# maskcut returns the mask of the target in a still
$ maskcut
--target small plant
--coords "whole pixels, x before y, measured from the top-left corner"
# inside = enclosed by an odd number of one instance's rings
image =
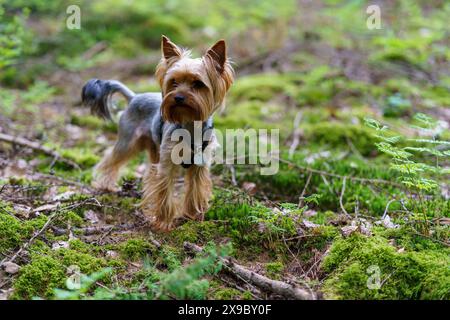
[[[166,299],[170,298],[185,299],[205,299],[209,287],[209,281],[202,277],[215,274],[221,270],[222,266],[220,258],[227,256],[231,253],[231,245],[227,245],[216,248],[212,245],[208,245],[202,254],[197,257],[192,263],[186,266],[179,266],[172,271],[167,273],[161,272],[146,259],[144,266],[145,277],[139,286],[126,290],[119,287],[112,290],[99,282],[112,272],[112,268],[105,268],[99,271],[89,275],[78,274],[75,282],[71,277],[66,282],[67,290],[59,289],[55,289],[54,294],[56,299],[70,300],[105,299],[127,300],[130,299]]]
[[[429,116],[422,113],[418,113],[414,117],[416,124],[412,126],[420,133],[419,138],[408,138],[402,135],[392,133],[388,128],[376,120],[372,119],[365,119],[366,125],[376,130],[375,135],[380,141],[375,144],[379,151],[387,155],[391,158],[390,165],[390,169],[396,172],[401,183],[417,197],[419,201],[411,201],[416,207],[412,209],[416,213],[423,212],[423,220],[427,221],[425,201],[427,194],[435,192],[439,187],[439,178],[443,175],[448,174],[447,169],[440,167],[441,160],[450,156],[450,142],[439,140],[438,137],[442,130],[439,126],[438,122]],[[427,161],[430,155],[433,156],[433,161]],[[428,234],[428,223],[425,228]],[[422,137],[426,134],[427,138]]]

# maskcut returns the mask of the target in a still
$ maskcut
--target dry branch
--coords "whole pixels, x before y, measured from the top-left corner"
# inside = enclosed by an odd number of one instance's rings
[[[294,120],[294,125],[293,140],[289,150],[289,159],[293,159],[292,158],[297,147],[300,142],[301,133],[301,129],[299,128],[302,117],[302,112],[298,112]]]
[[[93,226],[82,228],[75,228],[67,229],[55,227],[52,227],[54,234],[58,236],[68,234],[71,232],[74,232],[87,236],[113,231],[120,231],[129,230],[137,227],[137,225],[135,224],[131,224],[128,223],[119,225],[115,226],[113,225]]]
[[[231,258],[221,258],[221,262],[236,276],[248,282],[265,291],[274,293],[282,296],[288,299],[305,300],[315,300],[316,298],[314,293],[297,287],[293,285],[280,281],[270,279],[262,275],[256,273],[232,261]],[[188,251],[198,253],[203,252],[202,248],[194,244],[188,242],[184,242],[184,248]]]
[[[73,161],[62,157],[59,153],[52,149],[41,145],[39,143],[22,138],[9,135],[0,132],[0,141],[6,142],[17,145],[23,146],[31,149],[48,155],[69,165],[74,168],[80,169],[79,165]]]

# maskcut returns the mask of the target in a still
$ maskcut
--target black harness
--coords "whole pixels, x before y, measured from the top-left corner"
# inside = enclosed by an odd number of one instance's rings
[[[206,141],[202,141],[202,153],[203,153],[211,141],[211,137],[213,132],[214,125],[213,124],[213,118],[211,117],[202,123],[202,140],[204,138],[203,137],[207,137]],[[181,164],[182,167],[186,169],[191,167],[194,163],[195,149],[195,145],[193,141],[193,139],[191,139],[191,159],[190,163],[187,164],[183,162]],[[163,129],[164,121],[161,117],[160,126],[160,141],[162,141]],[[182,129],[183,127],[179,124],[178,123],[175,129]]]

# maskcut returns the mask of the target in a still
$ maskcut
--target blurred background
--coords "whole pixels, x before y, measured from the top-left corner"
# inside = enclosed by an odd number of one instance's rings
[[[300,145],[331,155],[342,148],[356,150],[364,156],[375,155],[374,140],[363,124],[363,117],[385,118],[395,126],[404,127],[416,112],[425,112],[448,124],[449,118],[450,55],[448,19],[450,4],[445,1],[363,1],[359,0],[337,1],[284,0],[280,1],[240,0],[221,1],[177,0],[130,1],[123,0],[85,1],[1,0],[0,5],[0,103],[1,107],[0,130],[32,139],[37,138],[58,148],[75,147],[74,136],[90,146],[85,136],[105,134],[95,130],[107,128],[114,132],[115,124],[101,124],[80,107],[80,90],[88,78],[119,79],[138,92],[160,90],[153,78],[154,69],[160,58],[160,40],[163,33],[179,45],[192,48],[195,55],[199,56],[219,38],[226,39],[230,56],[234,62],[237,80],[229,95],[228,108],[216,120],[218,128],[277,128],[281,130],[282,145],[290,149],[294,140],[300,140]],[[365,12],[370,4],[380,7],[380,29],[370,29],[367,22],[371,14]],[[80,10],[80,29],[68,28],[74,13],[67,8],[75,4]],[[80,130],[88,121],[93,132]],[[294,134],[295,129],[301,129],[301,134]],[[60,142],[62,136],[69,138]]]

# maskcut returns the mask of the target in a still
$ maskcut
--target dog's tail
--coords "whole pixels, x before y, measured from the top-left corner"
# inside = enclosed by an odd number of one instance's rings
[[[91,113],[105,119],[112,120],[111,113],[112,102],[111,99],[113,94],[117,92],[121,94],[125,97],[128,102],[135,96],[135,93],[119,81],[111,80],[107,80],[91,79],[86,83],[82,89],[82,103],[90,107]]]

